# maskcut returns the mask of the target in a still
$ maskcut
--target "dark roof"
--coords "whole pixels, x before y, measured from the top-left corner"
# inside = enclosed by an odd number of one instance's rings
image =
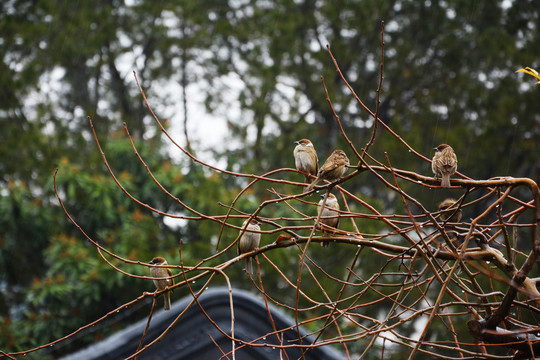
[[[231,341],[220,332],[205,316],[195,303],[163,338],[139,356],[140,360],[163,359],[205,359],[219,359],[222,355],[221,351],[211,340],[210,335],[223,351],[231,351]],[[232,293],[235,319],[234,324],[235,337],[247,341],[258,338],[273,331],[264,302],[260,297],[243,290],[233,289]],[[62,358],[62,360],[123,359],[135,352],[148,319],[144,319],[100,342]],[[200,303],[210,317],[218,326],[229,334],[231,322],[229,298],[229,292],[225,286],[206,290],[199,298]],[[172,304],[171,311],[160,310],[155,312],[145,339],[145,344],[151,341],[161,334],[189,304],[193,297],[188,296]],[[245,347],[236,351],[236,360],[254,359],[261,360],[280,359],[280,350],[271,347],[278,343],[275,335],[259,341],[256,343],[268,345],[261,347]],[[314,360],[326,360],[341,359],[345,357],[331,346],[327,345],[306,351],[305,359]],[[276,307],[268,304],[277,330],[294,326],[295,322]],[[298,335],[295,329],[284,332],[284,344],[298,344]],[[302,356],[298,348],[286,349],[289,359],[297,359]],[[311,336],[304,339],[304,344],[309,344],[314,340]],[[305,331],[301,329],[301,334],[306,335]],[[162,304],[160,300],[157,306]]]

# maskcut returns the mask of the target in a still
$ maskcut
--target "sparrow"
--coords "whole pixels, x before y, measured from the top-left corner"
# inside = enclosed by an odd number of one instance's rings
[[[446,221],[450,218],[449,222],[459,222],[462,217],[462,210],[460,209],[456,212],[457,204],[455,199],[451,198],[447,198],[441,202],[438,206],[438,210],[441,212],[440,217],[441,221]],[[453,207],[450,209],[448,208]]]
[[[340,207],[337,199],[334,194],[330,193],[328,196],[324,209],[322,206],[325,195],[321,195],[321,199],[318,205],[318,214],[320,214],[320,222],[322,225],[322,231],[327,234],[329,229],[324,226],[328,226],[333,228],[337,228],[339,221],[339,213]],[[329,245],[329,241],[321,242],[321,246],[325,247]],[[330,210],[332,209],[338,210],[339,211]],[[332,218],[326,218],[330,216]]]
[[[154,267],[150,267],[150,273],[152,277],[157,278],[172,277],[167,279],[152,279],[158,291],[164,290],[167,287],[174,285],[174,281],[171,270],[168,268]],[[168,311],[171,307],[170,296],[170,291],[168,291],[163,294],[164,298],[164,310]],[[149,264],[156,265],[168,265],[166,260],[162,257],[156,257],[150,261]]]
[[[249,224],[247,224],[248,220],[244,221],[242,225],[242,229],[245,229],[238,242],[238,255],[257,249],[259,246],[261,235],[260,233],[252,232],[253,231],[261,231],[259,224],[256,220],[252,219]],[[253,274],[251,257],[246,257],[246,270]]]
[[[303,139],[295,142],[296,146],[294,149],[293,154],[294,156],[296,169],[303,172],[316,176],[318,171],[318,159],[316,151],[313,145],[309,139]],[[305,177],[305,182],[308,183],[310,182],[310,178],[307,174]]]
[[[323,165],[319,170],[317,174],[317,178],[306,188],[306,192],[311,191],[318,182],[322,180],[326,180],[332,182],[336,181],[343,176],[346,171],[349,164],[349,160],[343,150],[335,150],[328,158]]]
[[[432,169],[436,179],[438,175],[442,178],[441,183],[442,188],[450,188],[450,176],[456,172],[457,168],[457,158],[452,147],[446,144],[442,144],[433,149],[436,151],[436,152],[433,158],[432,163]]]

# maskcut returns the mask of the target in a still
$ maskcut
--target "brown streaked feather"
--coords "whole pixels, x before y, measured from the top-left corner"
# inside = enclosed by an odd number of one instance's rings
[[[319,170],[316,179],[306,188],[306,192],[311,191],[318,182],[322,180],[326,180],[332,182],[339,180],[345,173],[349,164],[349,160],[346,155],[344,151],[338,149],[333,152],[327,159],[323,165]]]
[[[442,144],[435,148],[436,152],[432,160],[432,170],[435,175],[436,179],[439,175],[441,178],[441,186],[447,188],[451,187],[450,180],[450,176],[454,174],[457,170],[457,157],[454,152],[451,146],[446,144]]]
[[[438,206],[439,213],[441,211],[440,218],[442,221],[459,222],[462,217],[462,210],[456,208],[457,204],[456,200],[452,198],[447,198],[441,202]]]

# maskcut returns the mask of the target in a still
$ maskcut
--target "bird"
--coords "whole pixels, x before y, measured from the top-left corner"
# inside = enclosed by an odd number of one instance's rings
[[[462,217],[462,210],[459,208],[456,212],[457,206],[457,201],[452,198],[447,198],[438,205],[438,209],[440,213],[440,219],[444,221],[455,222],[459,222]]]
[[[349,164],[349,160],[347,156],[344,151],[339,149],[334,151],[328,158],[323,165],[319,170],[317,174],[317,178],[306,188],[306,192],[311,191],[318,182],[322,180],[326,180],[332,182],[336,181],[343,176],[346,171]]]
[[[242,225],[241,236],[238,242],[238,255],[248,252],[252,251],[258,248],[260,242],[261,234],[253,231],[260,231],[261,229],[258,222],[252,218],[248,225],[248,222],[249,219],[244,221]],[[251,257],[246,257],[246,270],[252,274],[253,274],[252,265],[252,261]],[[242,233],[245,228],[245,230],[242,235]]]
[[[296,146],[294,149],[293,154],[294,156],[296,169],[303,172],[316,176],[318,171],[318,159],[316,151],[312,143],[309,139],[302,139],[295,142]],[[309,175],[305,175],[305,182],[309,184],[310,180]]]
[[[164,290],[167,287],[174,285],[174,280],[172,277],[172,273],[169,268],[157,267],[150,267],[150,273],[153,278],[160,278],[171,277],[167,279],[152,279],[158,291]],[[170,290],[163,293],[164,299],[164,310],[168,311],[171,307],[170,294]],[[155,257],[148,263],[154,265],[168,265],[166,259],[162,257]]]
[[[320,222],[322,225],[322,231],[327,234],[329,229],[325,229],[325,225],[333,228],[337,228],[339,221],[339,214],[340,206],[338,201],[335,195],[329,192],[326,203],[324,208],[322,207],[325,195],[321,195],[321,199],[318,204],[318,216],[320,213]],[[325,247],[329,245],[329,241],[321,242],[321,246]],[[330,210],[334,208],[336,210]]]
[[[436,152],[433,158],[432,163],[432,170],[435,175],[435,180],[439,176],[442,178],[441,183],[442,188],[450,188],[450,176],[457,171],[457,157],[452,147],[446,144],[442,144],[433,149],[436,151]]]

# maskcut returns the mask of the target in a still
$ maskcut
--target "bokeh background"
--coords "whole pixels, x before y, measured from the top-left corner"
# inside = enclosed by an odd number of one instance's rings
[[[158,179],[172,194],[204,214],[224,214],[228,210],[217,202],[230,203],[247,180],[221,174],[190,161],[159,131],[140,95],[133,73],[137,76],[153,108],[179,144],[209,164],[239,172],[261,174],[277,168],[295,167],[292,155],[295,140],[308,137],[315,144],[322,162],[334,148],[347,148],[327,102],[321,80],[323,76],[336,111],[350,139],[360,149],[368,142],[374,120],[362,110],[339,77],[326,49],[329,44],[342,70],[361,100],[374,111],[380,71],[382,21],[385,25],[383,81],[379,117],[420,153],[431,158],[434,146],[444,142],[451,144],[459,157],[459,172],[476,179],[504,176],[537,178],[540,135],[540,89],[532,78],[514,71],[526,66],[540,69],[540,1],[409,0],[269,1],[252,0],[202,1],[99,0],[95,1],[5,0],[0,5],[0,349],[7,352],[27,349],[63,336],[154,287],[151,282],[129,278],[109,268],[63,213],[54,194],[53,175],[56,168],[59,193],[71,214],[88,235],[122,257],[147,262],[158,253],[178,264],[178,242],[183,239],[183,263],[190,265],[214,252],[220,225],[210,222],[169,220],[137,205],[118,188],[104,166],[86,117],[91,116],[108,161],[125,188],[144,203],[167,213],[190,215],[155,185],[134,153],[123,127],[125,122],[142,157]],[[39,358],[56,357],[95,341],[147,315],[149,302],[143,302],[61,345],[40,352]],[[431,175],[430,165],[405,151],[393,137],[381,129],[371,153],[384,162],[385,151],[395,167]],[[385,213],[399,213],[403,206],[396,196],[365,175],[348,182],[346,187]],[[271,196],[261,182],[237,206],[249,212]],[[334,247],[335,256],[320,260],[325,267],[339,269],[351,251],[345,245]],[[426,190],[404,183],[404,188],[432,209],[441,198]],[[293,276],[298,255],[284,251],[269,257]],[[251,288],[239,265],[228,270],[235,286]],[[364,260],[362,270],[369,273],[381,267],[381,259],[372,258]],[[264,216],[288,216],[288,208],[269,208]],[[269,293],[282,289],[278,279],[266,278]],[[220,242],[227,245],[236,238],[237,231],[226,230]],[[146,269],[123,265],[124,270],[145,275]],[[366,224],[366,232],[377,231],[377,224]],[[291,173],[286,178],[300,181],[301,177]],[[172,298],[188,294],[179,290]],[[280,191],[299,191],[291,186]]]

